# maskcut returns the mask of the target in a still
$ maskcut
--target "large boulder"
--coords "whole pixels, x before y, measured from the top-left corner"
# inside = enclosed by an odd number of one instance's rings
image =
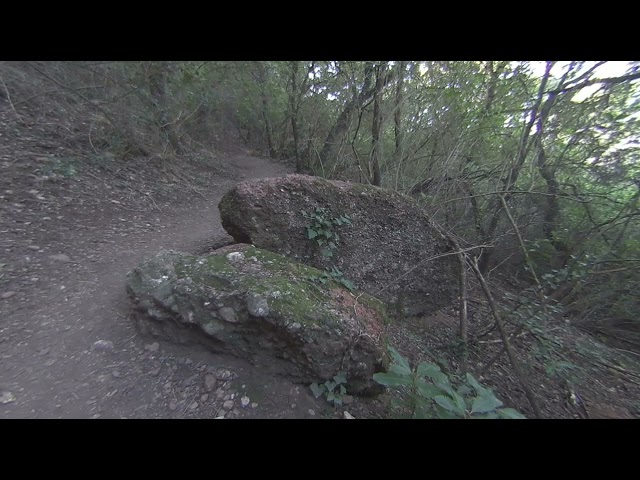
[[[383,334],[384,305],[380,301],[366,295],[355,295],[315,269],[292,261],[280,255],[251,246],[239,244],[227,246],[205,256],[166,251],[144,261],[127,275],[127,291],[133,302],[135,319],[142,332],[184,343],[198,342],[217,352],[228,353],[244,358],[268,371],[302,383],[322,382],[341,372],[346,372],[350,393],[375,393],[376,389],[372,379],[373,374],[384,369],[385,345]]]
[[[451,304],[457,295],[458,265],[455,255],[443,255],[453,249],[434,227],[431,221],[418,204],[410,198],[389,190],[367,185],[328,180],[304,175],[288,175],[284,177],[242,182],[225,194],[219,205],[223,227],[237,242],[250,243],[258,247],[280,253],[322,270],[329,270],[335,266],[360,289],[392,305],[398,316],[410,316],[429,313]],[[330,230],[340,236],[330,258],[316,242],[318,238],[311,240],[307,227],[332,217]],[[352,223],[343,223],[341,217],[346,214]],[[320,215],[313,214],[317,208],[324,209]]]

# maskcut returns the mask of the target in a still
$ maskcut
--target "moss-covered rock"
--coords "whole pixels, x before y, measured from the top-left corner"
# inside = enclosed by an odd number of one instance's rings
[[[412,199],[392,191],[368,185],[327,180],[303,175],[288,175],[284,177],[242,182],[224,196],[219,205],[223,227],[238,242],[251,243],[258,247],[285,255],[305,264],[324,270],[335,266],[360,289],[385,301],[400,316],[430,313],[452,303],[457,295],[458,264],[455,255],[445,255],[453,249],[438,232],[420,206]],[[308,236],[306,228],[310,224],[301,211],[313,212],[316,207],[327,209],[334,218],[348,213],[351,219],[351,225],[334,225],[333,229],[340,237],[330,258]]]
[[[354,393],[372,391],[372,375],[383,368],[384,349],[383,328],[385,312],[382,302],[365,294],[355,295],[333,281],[323,284],[312,281],[323,273],[318,270],[295,262],[283,256],[245,244],[224,247],[205,256],[166,251],[146,260],[127,275],[127,290],[134,304],[135,319],[143,332],[183,342],[200,342],[214,351],[234,354],[272,371],[301,382],[310,383],[329,379],[341,371],[347,372],[349,389]]]

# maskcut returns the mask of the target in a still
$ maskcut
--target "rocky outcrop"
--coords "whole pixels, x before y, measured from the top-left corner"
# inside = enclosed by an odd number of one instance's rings
[[[417,203],[410,198],[388,190],[366,185],[335,181],[301,175],[288,175],[284,177],[242,182],[224,196],[219,205],[223,227],[238,242],[251,243],[258,247],[279,253],[316,268],[326,270],[336,267],[360,289],[394,306],[401,316],[429,313],[451,304],[457,294],[457,261],[454,255],[440,256],[452,250]],[[325,209],[322,218],[339,218],[346,213],[352,223],[339,225],[332,223],[330,230],[340,236],[329,258],[310,236],[307,227],[311,224],[302,211],[309,215],[317,208]]]
[[[372,374],[382,370],[385,351],[383,332],[384,305],[368,295],[355,296],[332,280],[317,281],[323,273],[274,253],[248,245],[231,245],[204,256],[165,251],[143,262],[127,275],[127,291],[133,302],[135,319],[143,333],[159,336],[183,343],[196,341],[216,352],[231,353],[275,373],[303,383],[322,382],[341,372],[346,372],[350,393],[375,392]]]

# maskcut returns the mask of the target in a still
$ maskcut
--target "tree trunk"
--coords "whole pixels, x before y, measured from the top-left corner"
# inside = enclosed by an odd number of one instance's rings
[[[296,173],[301,173],[304,169],[302,158],[299,152],[299,135],[297,121],[298,106],[296,101],[297,89],[297,78],[299,62],[295,61],[290,62],[291,69],[290,73],[291,85],[291,91],[289,97],[290,119],[294,144],[294,152],[296,164]]]
[[[484,100],[484,104],[479,116],[479,123],[480,129],[484,129],[484,126],[490,117],[493,106],[496,96],[497,85],[500,75],[507,66],[509,62],[502,62],[497,65],[492,61],[488,61],[485,66],[486,90],[486,95]],[[474,224],[478,237],[479,241],[485,241],[487,236],[484,227],[485,222],[475,196],[474,190],[471,183],[464,178],[468,175],[468,168],[472,167],[476,162],[472,157],[468,157],[460,175],[462,190],[468,195],[473,216]],[[480,157],[483,153],[485,141],[485,136],[481,134],[475,144],[475,149]]]
[[[262,98],[262,116],[264,121],[265,127],[265,134],[268,146],[269,154],[270,158],[276,158],[277,154],[275,150],[273,138],[272,133],[272,126],[269,118],[268,109],[268,103],[267,98],[264,92],[261,94]]]
[[[394,113],[394,131],[395,147],[394,158],[397,163],[400,159],[399,158],[403,139],[402,118],[403,89],[404,83],[404,77],[406,65],[406,62],[400,61],[397,67],[398,69],[398,77],[396,85]]]
[[[273,136],[273,129],[270,118],[269,113],[268,97],[266,89],[267,77],[266,69],[263,62],[257,61],[254,64],[256,68],[256,76],[259,84],[262,108],[261,114],[264,122],[264,133],[268,144],[269,156],[272,158],[277,158],[277,153]]]
[[[290,62],[290,81],[289,104],[289,115],[294,143],[294,149],[296,164],[296,173],[302,173],[308,170],[305,164],[305,159],[309,155],[302,155],[300,151],[300,137],[298,121],[298,116],[302,99],[308,89],[309,75],[315,69],[315,62],[310,62],[306,75],[304,75],[302,82],[298,85],[298,75],[300,62],[296,61]]]
[[[494,69],[494,62],[492,61],[487,62],[486,72],[489,77],[487,87],[487,94],[485,100],[484,111],[484,115],[488,115],[491,111],[492,106],[495,98],[497,82],[498,82],[499,76],[502,71],[506,66],[508,62],[503,62]]]
[[[375,68],[376,74],[376,78],[374,92],[373,96],[374,106],[372,125],[372,140],[371,161],[373,174],[372,185],[381,186],[381,182],[380,153],[380,136],[382,123],[381,100],[381,96],[384,85],[384,76],[386,68],[386,63],[383,63]]]
[[[543,233],[550,243],[554,248],[559,256],[558,265],[554,265],[555,268],[564,267],[569,258],[569,248],[567,244],[557,239],[555,234],[560,210],[558,199],[559,187],[558,182],[555,176],[555,172],[548,163],[546,155],[541,138],[538,138],[538,144],[537,165],[541,175],[545,181],[547,186],[547,195],[545,198],[545,204],[542,227]]]
[[[151,97],[155,107],[156,122],[161,131],[166,135],[169,142],[175,153],[180,155],[184,154],[184,150],[175,123],[168,118],[167,111],[165,82],[166,84],[166,75],[170,68],[169,62],[152,62],[149,67],[148,74],[148,84]]]
[[[508,201],[510,197],[508,192],[513,189],[531,146],[531,141],[530,134],[539,114],[543,124],[556,97],[549,98],[541,109],[546,87],[554,62],[547,62],[545,73],[541,81],[536,101],[531,111],[530,119],[523,131],[515,158],[509,170],[508,175],[503,178],[501,182],[501,191],[505,192],[505,200]],[[484,243],[490,243],[495,237],[502,209],[501,201],[497,195],[492,201],[489,208],[490,216],[489,226],[485,231],[488,236],[484,239]],[[479,267],[481,273],[485,274],[489,267],[493,254],[495,250],[486,250],[480,258]]]
[[[348,129],[352,117],[355,112],[363,108],[366,103],[370,100],[374,93],[374,89],[371,88],[371,84],[373,72],[373,66],[369,63],[365,66],[363,83],[358,94],[354,95],[347,103],[327,136],[320,154],[320,159],[323,165],[331,167],[336,162],[332,158],[333,154],[336,150],[339,143],[341,143],[344,136]]]

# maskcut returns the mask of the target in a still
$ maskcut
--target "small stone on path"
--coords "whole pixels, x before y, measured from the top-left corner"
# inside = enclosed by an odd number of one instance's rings
[[[93,346],[92,346],[94,350],[105,351],[109,351],[113,350],[114,346],[113,342],[108,340],[98,340],[93,343]]]
[[[204,381],[205,389],[210,392],[211,391],[215,388],[217,381],[214,375],[209,374],[205,374]]]

